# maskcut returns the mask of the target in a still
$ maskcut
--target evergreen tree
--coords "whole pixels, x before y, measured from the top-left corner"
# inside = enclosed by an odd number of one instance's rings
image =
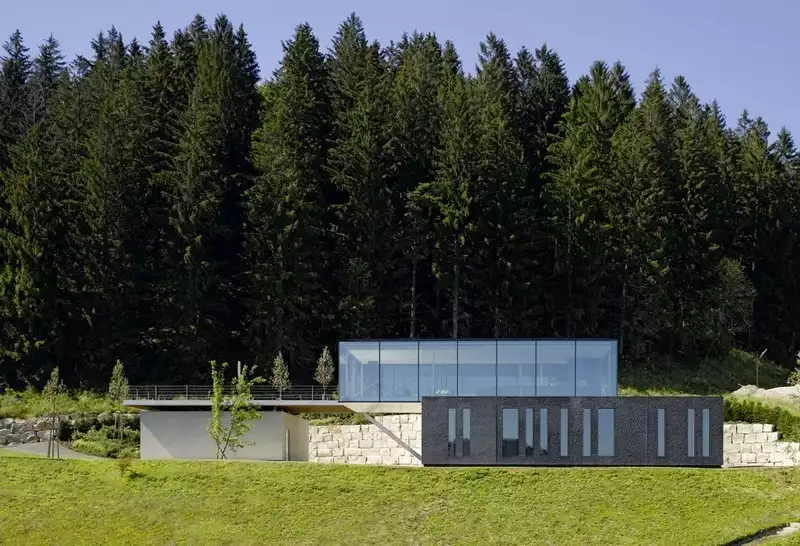
[[[284,57],[271,85],[271,94],[262,125],[254,136],[254,154],[258,177],[246,195],[247,207],[248,332],[248,345],[258,362],[266,365],[276,352],[283,352],[293,367],[310,369],[319,343],[319,335],[332,327],[331,307],[333,303],[326,291],[326,283],[330,282],[325,241],[329,235],[325,220],[324,192],[329,179],[325,169],[331,125],[330,102],[328,94],[328,77],[317,39],[308,24],[296,28],[294,38],[284,44]]]
[[[390,180],[395,225],[400,227],[397,243],[402,254],[403,264],[395,270],[392,282],[404,289],[396,304],[406,312],[409,337],[414,338],[425,332],[437,332],[433,312],[436,303],[431,297],[434,285],[430,267],[431,240],[430,236],[431,220],[427,212],[408,197],[422,184],[429,182],[435,176],[434,163],[440,128],[441,106],[438,95],[441,75],[442,50],[435,36],[415,33],[410,39],[407,35],[396,53],[396,69],[391,97],[390,139],[388,148]]]
[[[386,180],[388,159],[386,149],[388,138],[387,134],[389,83],[387,67],[377,43],[368,44],[361,21],[353,14],[339,27],[330,57],[331,96],[333,117],[333,138],[328,157],[328,166],[332,182],[344,197],[343,203],[335,205],[337,213],[337,248],[339,293],[340,334],[344,337],[372,337],[394,335],[392,325],[397,322],[399,293],[396,286],[389,281],[398,266],[397,236],[391,222],[394,215],[390,190]]]
[[[17,29],[3,46],[6,55],[0,57],[0,170],[8,165],[11,146],[23,137],[28,127],[32,124],[28,83],[31,74],[32,64],[29,55],[29,49],[24,45],[21,33]]]
[[[525,295],[531,287],[526,275],[534,269],[528,259],[531,249],[529,242],[533,231],[533,210],[534,194],[527,182],[524,152],[515,127],[514,112],[519,101],[514,68],[505,43],[491,33],[482,44],[474,90],[476,113],[476,160],[471,212],[475,226],[475,255],[469,266],[475,319],[473,328],[480,336],[503,337],[518,335],[526,309],[521,309],[517,306],[525,301]]]
[[[439,92],[442,115],[439,142],[435,152],[435,176],[433,181],[421,184],[412,192],[411,201],[418,210],[427,211],[433,228],[433,272],[437,279],[440,292],[444,295],[448,312],[443,313],[441,331],[457,339],[468,327],[470,318],[464,307],[467,289],[469,285],[466,268],[472,248],[472,234],[474,227],[472,223],[471,210],[476,170],[476,122],[475,103],[470,87],[461,70],[461,66],[453,44],[448,42],[445,46],[442,67],[442,81]]]

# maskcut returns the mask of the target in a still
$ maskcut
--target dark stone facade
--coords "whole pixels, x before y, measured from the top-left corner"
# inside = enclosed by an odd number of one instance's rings
[[[721,397],[496,397],[441,397],[422,398],[422,463],[427,466],[463,465],[470,466],[494,465],[567,466],[694,466],[721,467],[723,463],[723,401]]]

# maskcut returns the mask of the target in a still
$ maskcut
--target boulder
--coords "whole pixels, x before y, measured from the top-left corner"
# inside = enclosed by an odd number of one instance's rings
[[[13,422],[10,429],[12,434],[19,434],[29,429],[29,423],[25,421],[20,421],[18,420]]]
[[[28,431],[22,434],[22,443],[38,443],[39,441],[39,437],[38,437],[36,432],[30,431]]]

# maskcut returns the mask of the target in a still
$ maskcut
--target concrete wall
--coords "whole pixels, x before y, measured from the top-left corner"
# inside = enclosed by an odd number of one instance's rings
[[[216,446],[207,432],[207,427],[211,414],[207,411],[144,411],[140,413],[141,425],[141,459],[214,459],[216,455]],[[302,440],[308,437],[308,423],[302,419],[282,412],[262,412],[262,419],[254,422],[251,430],[244,439],[255,444],[238,450],[235,454],[229,451],[226,456],[230,459],[273,460],[285,460],[286,448],[286,431],[290,430],[290,448],[289,452],[291,460],[308,460],[308,443]]]
[[[407,450],[399,445],[375,425],[351,425],[313,426],[309,427],[309,460],[313,462],[328,463],[371,464],[413,466],[420,466],[421,462],[410,454]],[[374,418],[419,453],[421,449],[421,414],[377,416]]]
[[[725,466],[737,467],[748,466],[800,466],[800,443],[780,441],[780,434],[774,430],[774,426],[769,424],[732,424],[724,424],[724,440]]]

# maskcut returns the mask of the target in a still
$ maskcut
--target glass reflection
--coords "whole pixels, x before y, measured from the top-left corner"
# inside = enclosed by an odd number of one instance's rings
[[[380,401],[417,401],[419,397],[418,354],[418,342],[391,342],[382,341],[380,345]]]
[[[616,372],[617,346],[615,341],[590,340],[581,340],[576,343],[576,396],[616,396],[617,391],[616,380]]]
[[[515,408],[504,408],[502,414],[502,457],[514,457],[518,456],[519,450],[519,411]]]
[[[340,389],[342,400],[355,401],[379,401],[379,381],[380,377],[379,358],[379,342],[349,342],[340,344]]]
[[[533,435],[534,433],[534,414],[532,408],[527,408],[525,411],[525,452],[526,456],[530,456],[534,455]]]
[[[496,390],[497,370],[496,366],[497,358],[497,341],[458,341],[458,396],[496,396]]]
[[[497,396],[535,396],[535,341],[507,341],[499,340],[497,346]]]
[[[597,410],[598,419],[597,430],[598,445],[597,452],[597,456],[606,456],[613,457],[615,453],[615,432],[614,419],[615,409],[604,408]]]
[[[471,412],[470,408],[463,408],[462,419],[462,455],[467,458],[470,454],[471,425]]]
[[[457,341],[420,341],[419,346],[419,386],[420,396],[457,396]]]
[[[368,402],[415,402],[426,396],[617,396],[617,342],[613,340],[449,340],[412,341],[390,340],[341,342],[339,346],[339,392],[341,401]]]
[[[536,392],[537,396],[575,396],[575,341],[537,341],[536,346],[536,363],[537,383]]]
[[[448,408],[448,457],[455,457],[456,435],[456,408]]]

